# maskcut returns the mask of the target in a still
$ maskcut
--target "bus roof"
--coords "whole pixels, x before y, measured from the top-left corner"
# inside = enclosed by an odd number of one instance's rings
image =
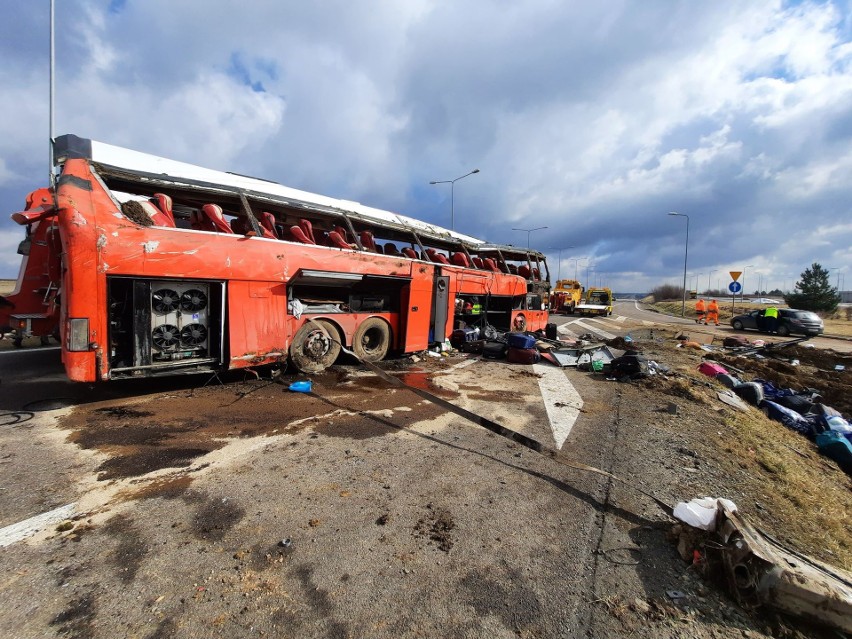
[[[58,137],[54,143],[54,154],[56,165],[68,159],[85,159],[97,165],[138,176],[140,181],[153,178],[191,186],[214,188],[265,196],[288,203],[342,212],[366,222],[403,226],[428,236],[461,242],[474,248],[485,244],[482,240],[396,213],[366,206],[356,202],[329,197],[288,187],[271,181],[202,167],[67,134]]]

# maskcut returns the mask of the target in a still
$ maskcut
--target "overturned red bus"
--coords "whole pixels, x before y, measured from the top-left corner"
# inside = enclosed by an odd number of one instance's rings
[[[549,280],[545,256],[534,250],[491,244],[401,215],[285,187],[272,182],[206,169],[68,135],[57,138],[53,150],[59,170],[55,190],[39,189],[28,196],[25,210],[11,216],[27,230],[19,252],[24,255],[15,293],[0,300],[0,323],[22,334],[60,337],[64,367],[71,380],[89,382],[120,378],[221,370],[290,361],[303,372],[318,372],[335,361],[343,344],[368,361],[382,360],[387,354],[419,351],[444,340],[453,329],[465,324],[499,331],[544,329]]]

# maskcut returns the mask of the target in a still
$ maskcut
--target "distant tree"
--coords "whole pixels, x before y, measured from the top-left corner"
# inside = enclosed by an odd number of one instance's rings
[[[654,301],[658,302],[666,300],[682,300],[684,290],[683,287],[667,284],[664,285],[658,286],[652,290],[650,294],[654,297]]]
[[[811,267],[805,270],[800,276],[800,280],[796,282],[794,292],[784,296],[784,300],[790,307],[805,310],[831,312],[835,311],[840,301],[840,297],[836,289],[830,286],[829,277],[829,271],[817,263],[813,263]]]
[[[768,295],[779,296],[783,296],[783,291],[777,288],[775,289],[768,291]]]

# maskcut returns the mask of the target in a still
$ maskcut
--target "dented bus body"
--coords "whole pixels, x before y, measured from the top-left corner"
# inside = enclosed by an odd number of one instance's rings
[[[27,229],[20,253],[24,254],[16,291],[0,301],[0,323],[22,331],[21,316],[30,316],[26,331],[33,335],[55,335],[61,340],[62,360],[69,378],[80,382],[223,370],[290,361],[303,372],[317,372],[334,362],[343,344],[368,361],[378,361],[390,353],[416,352],[441,341],[462,324],[477,324],[500,331],[544,329],[549,276],[544,255],[534,250],[491,244],[401,215],[290,188],[269,181],[216,171],[68,135],[56,139],[53,152],[59,169],[55,188],[31,192],[25,209],[11,217]]]

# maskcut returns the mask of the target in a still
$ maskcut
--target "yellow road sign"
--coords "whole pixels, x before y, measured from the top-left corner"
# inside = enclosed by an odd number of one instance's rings
[[[733,281],[737,281],[740,276],[743,273],[740,271],[730,271],[729,273],[733,280]]]

